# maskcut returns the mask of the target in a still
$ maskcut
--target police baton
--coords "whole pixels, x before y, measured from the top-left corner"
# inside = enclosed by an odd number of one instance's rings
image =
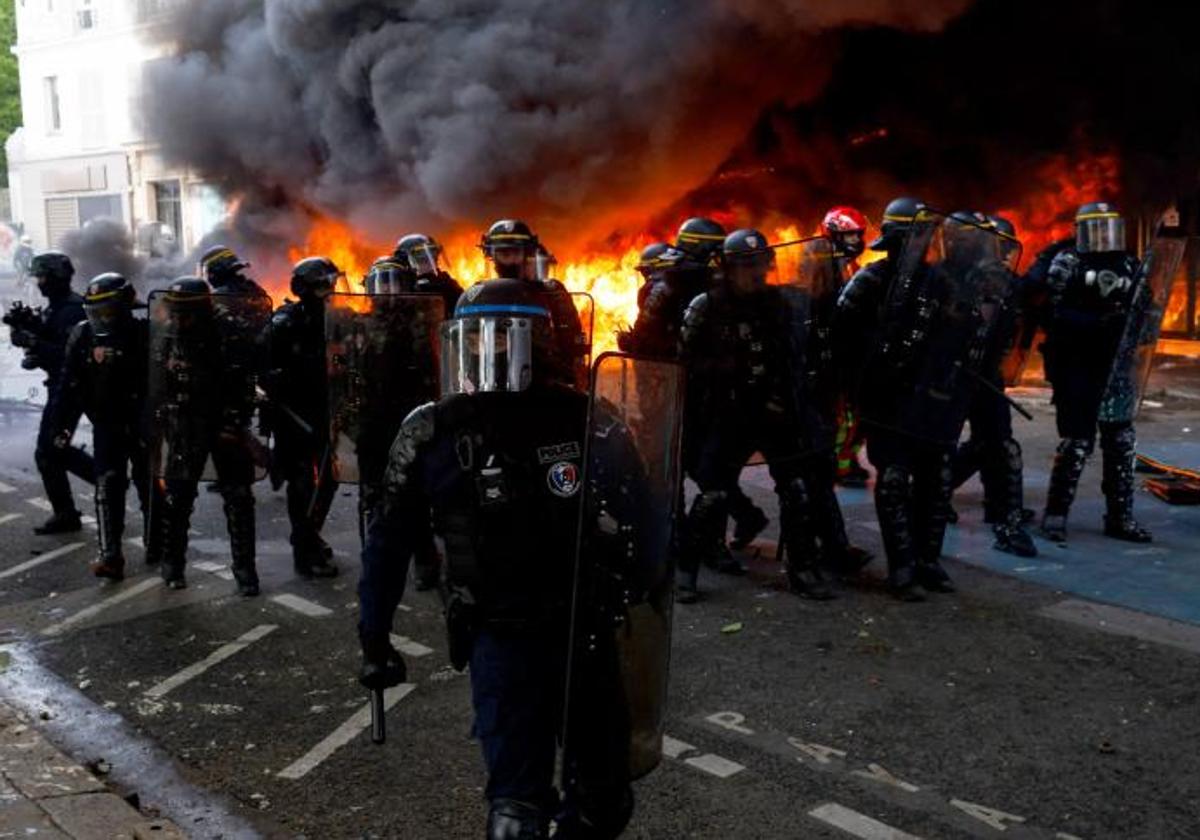
[[[384,688],[372,688],[371,693],[371,739],[374,744],[381,745],[386,741],[386,726],[384,696]]]
[[[961,366],[960,363],[960,368],[969,374],[975,381],[983,386],[997,396],[1004,400],[1026,419],[1030,421],[1034,419],[1032,414],[1017,402],[1006,394],[1003,390],[997,387],[990,381],[975,371]]]

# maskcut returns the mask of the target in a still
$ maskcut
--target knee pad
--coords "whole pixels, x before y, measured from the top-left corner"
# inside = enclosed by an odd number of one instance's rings
[[[226,507],[231,508],[245,509],[254,505],[254,495],[250,486],[241,484],[231,485],[222,483],[220,491]]]
[[[491,802],[487,826],[487,840],[544,840],[547,836],[549,821],[542,809],[533,804],[511,799],[496,799]]]
[[[891,465],[884,468],[879,472],[875,491],[878,499],[885,503],[898,503],[908,498],[911,485],[911,473],[906,469],[895,465]]]
[[[777,489],[781,506],[785,508],[800,507],[807,505],[809,498],[807,487],[800,477],[793,477]]]
[[[728,502],[728,495],[725,491],[717,490],[708,490],[700,493],[693,502],[691,512],[692,517],[703,518],[721,513],[726,509]]]
[[[1101,423],[1100,428],[1100,440],[1101,448],[1106,450],[1131,451],[1136,447],[1136,433],[1134,427],[1129,423],[1113,424]]]
[[[1064,438],[1059,441],[1056,450],[1058,454],[1083,460],[1093,454],[1095,443],[1093,438]]]

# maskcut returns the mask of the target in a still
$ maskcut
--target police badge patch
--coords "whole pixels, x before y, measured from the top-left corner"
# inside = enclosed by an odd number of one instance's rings
[[[547,473],[547,485],[551,492],[562,498],[569,498],[577,494],[580,486],[579,469],[575,464],[568,461],[559,461],[551,466]]]

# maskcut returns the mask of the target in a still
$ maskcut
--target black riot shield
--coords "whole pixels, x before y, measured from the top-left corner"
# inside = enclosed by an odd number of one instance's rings
[[[177,481],[197,481],[202,478],[221,422],[221,386],[220,341],[211,296],[178,295],[169,291],[155,291],[149,297],[149,370],[146,405],[146,434],[154,478]]]
[[[438,326],[444,318],[444,302],[437,295],[371,295],[338,293],[327,298],[325,316],[331,452],[329,472],[335,482],[372,484],[381,481],[390,447],[405,417],[415,408],[438,397]]]
[[[1000,237],[989,226],[940,217],[923,210],[908,238],[888,301],[878,352],[887,380],[861,399],[863,422],[901,435],[940,446],[955,445],[965,421],[971,391],[982,386],[980,371],[989,352],[993,351],[999,324],[1011,295],[1011,272],[1001,257]]]
[[[661,759],[672,623],[675,533],[681,500],[681,444],[684,374],[680,364],[604,352],[592,369],[592,400],[586,445],[569,663],[564,737],[566,762],[584,754],[627,757],[630,776],[635,779],[651,771]]]
[[[1185,234],[1178,227],[1164,227],[1158,232],[1140,267],[1125,326],[1100,408],[1099,420],[1110,422],[1132,422],[1139,412],[1149,376],[1154,354],[1171,289],[1183,257],[1187,242]]]

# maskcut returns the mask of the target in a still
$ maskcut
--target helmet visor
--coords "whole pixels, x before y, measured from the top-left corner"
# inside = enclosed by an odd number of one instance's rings
[[[99,299],[85,301],[84,306],[85,315],[96,337],[105,337],[113,335],[127,316],[129,311],[128,304],[119,293],[111,292],[104,296],[99,296]]]
[[[440,249],[428,243],[423,243],[409,250],[408,255],[409,261],[413,269],[418,276],[430,276],[437,275],[440,270]]]
[[[442,359],[441,386],[442,395],[496,392],[519,392],[528,388],[532,380],[532,322],[530,318],[498,315],[485,315],[460,318],[445,322],[441,326]]]
[[[553,278],[554,271],[554,267],[557,263],[557,259],[550,253],[539,250],[532,258],[533,278],[539,281],[547,281]]]
[[[1114,215],[1105,215],[1080,219],[1077,223],[1077,250],[1082,253],[1100,253],[1118,251],[1124,251],[1126,247],[1126,235],[1124,218]]]
[[[367,277],[366,290],[369,294],[388,295],[400,294],[405,291],[404,272],[399,266],[391,265],[386,265],[376,268],[372,268]]]

